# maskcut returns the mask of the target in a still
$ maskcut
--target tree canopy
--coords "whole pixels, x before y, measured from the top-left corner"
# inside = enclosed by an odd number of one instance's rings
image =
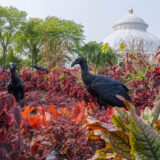
[[[81,25],[69,20],[59,19],[56,17],[47,17],[44,22],[44,40],[43,55],[42,53],[43,59],[43,60],[48,63],[46,64],[48,67],[52,67],[56,65],[58,65],[63,66],[65,63],[70,57],[70,56],[78,50],[84,38],[83,32],[82,25]]]
[[[2,50],[3,58],[3,65],[5,65],[5,60],[7,52],[8,46],[11,45],[12,42],[16,34],[21,26],[26,20],[27,13],[23,11],[19,11],[17,8],[11,7],[4,7],[0,6],[0,42]]]
[[[102,44],[93,41],[84,44],[84,35],[83,26],[74,22],[74,21],[62,19],[54,16],[49,16],[44,19],[36,18],[31,18],[27,19],[27,13],[23,11],[19,11],[17,8],[11,7],[4,7],[0,6],[0,65],[8,65],[9,61],[12,60],[20,64],[23,62],[23,65],[39,64],[49,68],[53,67],[57,65],[62,67],[74,57],[74,55],[81,55],[87,58],[90,64],[98,67],[105,64],[108,58],[109,59],[114,62],[116,62],[115,54],[109,49],[105,54],[102,50]]]
[[[43,25],[43,21],[42,19],[34,18],[30,18],[28,21],[21,26],[19,33],[18,33],[16,38],[17,42],[17,49],[20,53],[20,51],[26,55],[28,55],[29,58],[31,58],[32,64],[37,64],[38,60],[38,56],[40,52],[40,50],[43,44],[43,32],[44,34]]]

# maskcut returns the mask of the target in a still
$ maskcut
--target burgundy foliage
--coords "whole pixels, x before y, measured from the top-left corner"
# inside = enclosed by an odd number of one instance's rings
[[[93,117],[103,122],[112,123],[113,107],[108,106],[107,110],[99,110],[98,104],[94,100],[92,96],[88,93],[81,79],[81,74],[80,69],[63,69],[53,70],[48,73],[38,72],[32,72],[28,69],[22,67],[22,72],[17,74],[23,79],[25,86],[25,98],[21,102],[21,106],[25,106],[24,108],[20,108],[19,104],[15,102],[14,96],[6,93],[7,84],[10,78],[10,74],[6,72],[0,75],[0,159],[13,159],[18,158],[21,160],[27,160],[31,159],[34,160],[45,159],[48,154],[55,150],[57,151],[59,160],[67,159],[72,160],[84,160],[92,157],[97,149],[104,148],[105,144],[103,140],[91,140],[85,137],[86,133],[85,128],[82,128],[80,124],[74,124],[71,120],[71,112],[73,107],[81,101],[85,100],[85,108],[92,108],[94,112],[92,114]],[[102,74],[119,80],[125,84],[129,89],[133,105],[136,106],[138,113],[147,106],[152,108],[156,97],[159,92],[160,82],[160,66],[149,63],[147,59],[148,58],[140,54],[134,55],[127,54],[123,61],[120,65],[114,66],[102,67],[98,72]],[[131,75],[139,75],[138,70],[142,70],[147,68],[147,71],[144,77],[138,80],[131,78]],[[51,103],[54,107],[49,112],[53,113],[52,118],[48,121],[46,121],[47,117],[46,113]],[[35,107],[36,109],[25,110],[26,117],[21,117],[23,111],[26,106]],[[63,114],[59,112],[63,109]],[[94,71],[93,67],[89,68]],[[36,112],[32,111],[36,110]]]

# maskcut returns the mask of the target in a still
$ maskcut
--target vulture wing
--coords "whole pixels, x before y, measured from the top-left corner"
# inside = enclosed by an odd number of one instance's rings
[[[119,100],[116,96],[116,95],[120,95],[122,96],[129,101],[131,101],[131,99],[128,94],[128,90],[126,86],[120,83],[114,83],[109,81],[103,82],[105,81],[96,82],[98,81],[94,82],[94,81],[89,85],[87,87],[88,89],[91,94],[96,96],[100,98],[108,104],[115,106],[124,106],[123,102]]]

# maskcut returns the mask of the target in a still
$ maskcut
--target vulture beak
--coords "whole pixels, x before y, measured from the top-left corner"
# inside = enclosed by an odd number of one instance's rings
[[[72,67],[77,64],[75,60],[73,63],[72,61],[71,67]]]

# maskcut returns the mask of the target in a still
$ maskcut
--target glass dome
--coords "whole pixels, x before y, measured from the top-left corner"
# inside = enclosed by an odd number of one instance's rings
[[[142,18],[133,14],[133,9],[129,9],[129,13],[125,16],[116,22],[114,26],[113,25],[114,32],[104,39],[103,42],[104,44],[107,43],[115,50],[119,50],[119,48],[120,44],[124,43],[126,46],[126,50],[132,50],[148,52],[152,53],[157,51],[157,49],[160,45],[160,40],[156,37],[147,31],[148,25]]]

